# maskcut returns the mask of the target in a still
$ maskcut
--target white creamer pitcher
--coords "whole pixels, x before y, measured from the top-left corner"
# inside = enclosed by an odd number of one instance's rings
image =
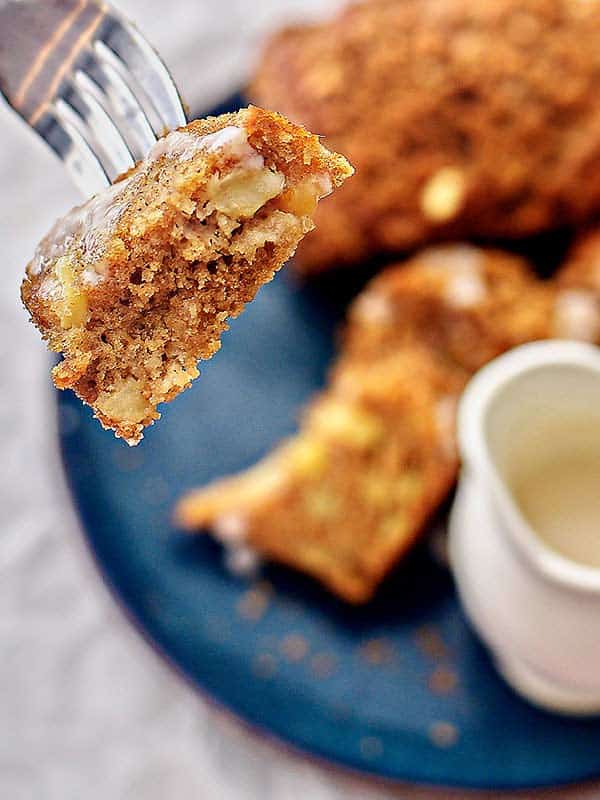
[[[458,437],[463,464],[459,486],[450,521],[450,557],[459,592],[467,616],[493,654],[499,671],[518,692],[542,707],[566,713],[583,714],[600,713],[600,348],[561,340],[529,344],[500,357],[478,373],[466,389],[459,408]]]

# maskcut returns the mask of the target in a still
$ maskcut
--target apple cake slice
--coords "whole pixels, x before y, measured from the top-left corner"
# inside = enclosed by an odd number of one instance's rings
[[[348,602],[363,603],[371,597],[382,578],[415,541],[454,483],[457,466],[453,427],[455,402],[463,385],[462,376],[444,368],[430,352],[415,346],[366,365],[349,363],[333,372],[329,387],[316,397],[305,413],[300,431],[248,471],[189,493],[179,503],[175,515],[179,526],[192,530],[207,530],[235,551],[235,547],[249,547],[270,558],[310,574]]]
[[[318,202],[353,172],[345,158],[326,150],[314,135],[274,113],[251,106],[236,113],[196,121],[161,138],[144,160],[104,191],[60,219],[39,246],[22,285],[22,299],[50,347],[65,357],[52,373],[58,388],[70,388],[91,407],[102,424],[133,445],[141,439],[143,428],[158,419],[157,404],[171,400],[198,376],[197,361],[210,358],[218,349],[229,318],[237,316],[258,291],[292,255],[303,236],[313,228],[312,216]]]

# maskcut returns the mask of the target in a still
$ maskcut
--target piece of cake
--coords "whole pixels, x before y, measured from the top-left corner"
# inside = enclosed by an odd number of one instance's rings
[[[449,244],[428,248],[409,260],[389,267],[373,279],[350,307],[344,339],[343,356],[368,360],[415,342],[428,346],[449,364],[470,374],[501,353],[519,344],[548,337],[555,294],[552,285],[538,280],[527,263],[521,258],[498,250],[484,249],[464,244]]]
[[[353,264],[374,255],[403,252],[438,240],[518,238],[556,227],[582,223],[600,212],[600,111],[595,96],[600,60],[600,30],[596,0],[370,0],[349,5],[329,22],[286,29],[269,40],[249,91],[251,97],[324,134],[327,143],[345,153],[357,169],[357,176],[317,213],[317,230],[302,243],[295,264],[307,273],[347,264]]]
[[[505,351],[531,341],[558,338],[600,343],[600,235],[590,234],[578,242],[561,268],[552,280],[539,280],[524,259],[499,250],[480,248],[464,244],[439,245],[425,249],[408,261],[390,266],[374,279],[349,308],[342,357],[367,361],[415,342],[433,349],[445,363],[471,374]]]
[[[345,600],[356,604],[368,600],[385,574],[412,545],[453,484],[457,466],[453,429],[454,407],[462,385],[461,378],[444,369],[429,352],[415,347],[356,369],[351,365],[335,370],[330,386],[308,406],[300,431],[249,471],[190,493],[179,502],[175,518],[183,528],[209,530],[229,547],[250,546],[261,554],[312,575]]]
[[[316,136],[275,114],[252,106],[240,112],[193,122],[159,140],[146,158],[109,188],[59,220],[39,246],[22,287],[22,296],[33,320],[52,349],[63,354],[64,360],[52,372],[58,388],[71,388],[92,407],[100,422],[133,445],[142,438],[142,429],[158,418],[157,405],[172,399],[198,375],[197,361],[214,355],[229,318],[237,316],[265,282],[290,258],[302,237],[313,227],[312,216],[319,201],[353,172],[346,159],[323,148]]]

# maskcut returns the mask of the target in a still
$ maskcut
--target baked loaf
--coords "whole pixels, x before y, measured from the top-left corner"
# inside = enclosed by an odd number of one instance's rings
[[[146,159],[106,190],[59,220],[38,248],[22,286],[22,299],[50,347],[65,357],[52,373],[58,388],[71,388],[91,407],[103,426],[135,445],[142,437],[142,429],[158,418],[157,404],[171,400],[198,376],[197,360],[210,358],[217,351],[229,317],[235,317],[293,253],[301,238],[313,227],[312,217],[319,199],[328,194],[353,172],[345,159],[324,149],[316,136],[273,113],[253,107],[235,113],[193,122],[158,141]]]
[[[324,135],[328,144],[345,153],[356,168],[356,177],[317,213],[317,229],[300,246],[295,264],[306,273],[358,262],[373,255],[403,252],[438,240],[518,238],[556,227],[582,223],[600,210],[600,109],[594,97],[600,63],[600,32],[597,2],[579,0],[371,0],[351,5],[328,23],[286,29],[269,40],[249,91],[251,97]]]

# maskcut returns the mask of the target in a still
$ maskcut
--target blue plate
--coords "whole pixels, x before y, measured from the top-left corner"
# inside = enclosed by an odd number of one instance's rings
[[[171,526],[172,505],[184,490],[251,465],[294,428],[298,409],[321,384],[333,351],[333,331],[344,309],[333,293],[295,286],[293,275],[283,272],[262,291],[224,338],[222,350],[204,369],[194,387],[164,409],[162,420],[148,431],[142,445],[131,449],[113,438],[69,392],[57,395],[63,461],[88,540],[107,581],[141,630],[192,682],[249,723],[317,756],[383,777],[435,784],[511,788],[569,782],[600,774],[600,721],[573,721],[545,714],[525,704],[498,678],[487,656],[464,622],[449,574],[421,546],[386,582],[374,601],[365,608],[353,609],[335,600],[311,581],[283,568],[268,567],[249,585],[224,569],[221,549],[207,537],[187,537]]]

